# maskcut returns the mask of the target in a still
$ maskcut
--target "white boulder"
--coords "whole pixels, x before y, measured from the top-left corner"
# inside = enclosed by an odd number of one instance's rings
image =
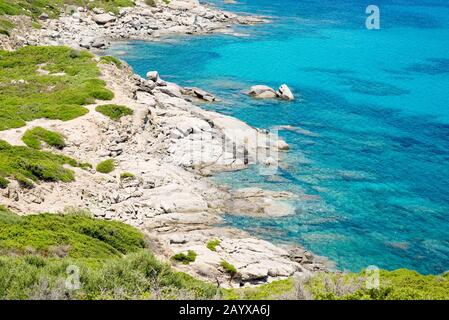
[[[288,100],[294,100],[294,96],[290,89],[286,84],[283,84],[279,87],[278,92],[279,96],[283,99]]]
[[[159,76],[158,71],[148,71],[146,75],[148,80],[151,80],[155,82],[159,79]]]

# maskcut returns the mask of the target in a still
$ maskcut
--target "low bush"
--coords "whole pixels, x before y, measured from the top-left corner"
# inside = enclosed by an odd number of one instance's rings
[[[135,228],[119,222],[98,220],[83,214],[44,214],[19,217],[0,206],[0,250],[3,254],[0,258],[0,299],[174,299],[211,299],[218,293],[214,286],[195,279],[188,275],[175,271],[168,265],[159,261],[146,249],[143,234]],[[79,282],[78,288],[67,288],[66,283],[68,270],[75,272]]]
[[[116,105],[112,104],[109,104],[105,105],[101,105],[96,107],[96,111],[101,113],[106,116],[107,116],[113,120],[119,120],[121,117],[134,114],[133,113],[133,111],[129,108],[125,106]]]
[[[135,177],[136,176],[132,173],[128,172],[124,172],[120,174],[120,180],[130,179],[134,179]]]
[[[179,253],[172,256],[172,260],[183,263],[184,264],[188,264],[195,261],[196,259],[197,253],[192,250],[188,250],[187,254],[183,253]]]
[[[216,251],[216,247],[221,244],[220,240],[216,239],[215,240],[211,240],[207,242],[206,246],[209,250],[214,251]]]
[[[65,147],[65,141],[61,134],[47,130],[41,127],[35,127],[35,128],[27,130],[23,136],[22,141],[28,146],[34,149],[42,149],[41,141],[45,142],[47,145],[55,147],[61,149]]]
[[[107,64],[114,64],[117,68],[121,69],[123,65],[121,61],[118,59],[112,56],[103,56],[100,58],[100,62]]]
[[[9,180],[5,178],[0,176],[0,189],[4,189],[5,188],[9,185],[10,181]]]
[[[220,264],[224,271],[230,275],[231,275],[231,277],[235,276],[237,273],[237,269],[231,264],[224,260],[222,260]]]
[[[55,154],[51,152],[36,150],[32,148],[21,146],[13,146],[5,141],[0,140],[0,176],[5,179],[9,177],[16,179],[22,185],[26,187],[32,187],[34,181],[49,181],[54,182],[56,181],[69,182],[74,180],[74,172],[64,167],[64,165],[70,165],[73,167],[85,167],[89,164],[84,164],[66,156]]]
[[[111,172],[115,170],[115,166],[116,166],[115,162],[113,159],[109,159],[99,163],[96,167],[96,171],[106,174]]]
[[[25,254],[30,251],[46,256],[55,256],[58,248],[65,248],[67,257],[78,258],[93,258],[98,259],[111,257],[138,251],[144,247],[144,239],[142,234],[134,228],[123,223],[112,221],[105,221],[92,218],[84,214],[42,214],[19,217],[12,222],[0,216],[0,249],[3,253],[14,252],[14,254]]]
[[[294,282],[292,278],[280,280],[275,281],[255,287],[238,289],[222,289],[223,299],[228,300],[275,300],[279,299],[292,298],[294,294]]]

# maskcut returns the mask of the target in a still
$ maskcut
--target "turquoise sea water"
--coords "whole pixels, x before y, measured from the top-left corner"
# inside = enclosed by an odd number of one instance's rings
[[[271,219],[246,218],[229,215],[225,218],[228,223],[273,241],[298,243],[316,253],[331,258],[339,269],[357,271],[370,264],[389,269],[405,267],[425,273],[439,273],[449,269],[449,2],[433,0],[408,1],[282,0],[239,0],[238,4],[226,6],[219,1],[213,2],[230,10],[270,15],[274,19],[270,24],[239,28],[247,37],[219,35],[170,39],[160,43],[133,42],[116,44],[109,52],[125,60],[142,76],[149,70],[158,70],[164,79],[184,85],[196,85],[214,93],[224,102],[205,107],[238,117],[257,127],[268,128],[288,124],[311,132],[280,131],[281,135],[291,146],[277,177],[260,176],[256,168],[220,175],[215,178],[234,187],[253,186],[317,195],[317,199],[295,203],[296,212],[293,216]],[[298,98],[293,102],[255,101],[241,93],[252,85],[265,84],[276,87],[287,82]],[[365,7],[372,2],[381,9],[381,30],[366,30],[365,25]]]

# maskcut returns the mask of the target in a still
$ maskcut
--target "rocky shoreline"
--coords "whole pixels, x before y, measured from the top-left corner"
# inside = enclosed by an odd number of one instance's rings
[[[119,121],[113,121],[94,111],[99,102],[86,107],[92,112],[68,122],[42,119],[30,122],[23,128],[0,131],[0,138],[14,144],[21,144],[20,135],[29,128],[39,126],[62,133],[68,142],[64,154],[95,164],[112,156],[119,166],[112,174],[104,174],[91,170],[76,169],[76,181],[71,183],[42,183],[30,190],[23,190],[15,182],[0,193],[2,203],[17,212],[61,212],[73,208],[83,208],[99,218],[124,221],[145,231],[151,247],[158,256],[168,259],[174,254],[191,250],[197,252],[197,259],[189,265],[176,265],[180,269],[205,280],[216,282],[225,287],[236,287],[248,284],[258,284],[295,275],[326,270],[325,261],[301,248],[290,246],[276,246],[266,241],[255,238],[240,230],[220,226],[223,222],[223,213],[235,213],[256,216],[279,216],[291,213],[284,200],[305,196],[257,189],[232,190],[213,184],[207,177],[215,172],[243,169],[255,163],[270,169],[288,148],[286,143],[272,134],[252,127],[237,119],[202,109],[193,103],[192,95],[200,99],[211,99],[210,95],[197,88],[183,88],[173,83],[167,82],[151,72],[146,80],[136,75],[125,64],[121,69],[113,64],[99,64],[103,79],[116,96],[110,103],[125,105],[134,110],[134,114]],[[45,22],[45,26],[33,40],[33,32],[20,44],[67,45],[79,48],[85,34],[74,25],[69,29],[60,30],[73,16]],[[254,21],[258,18],[242,17],[195,4],[198,12],[215,12],[208,27],[198,28],[187,23],[186,27],[175,32],[169,27],[170,33],[196,33],[215,30],[228,24]],[[123,31],[125,25],[121,22],[128,14],[111,22],[98,25],[96,37],[105,35],[98,30],[109,23],[113,34],[123,38],[134,39],[134,34]],[[177,12],[192,15],[184,9],[167,9],[179,3],[193,3],[190,1],[172,1],[172,5],[150,16],[160,25],[167,24],[167,13]],[[231,278],[221,267],[222,260],[228,262],[237,268],[239,276]],[[219,241],[215,251],[209,249],[205,244],[213,239]],[[121,179],[120,172],[131,172],[133,177]],[[80,12],[80,15],[101,15],[105,13]],[[107,35],[105,39],[111,40],[116,37]],[[50,37],[53,33],[61,36]]]
[[[231,27],[235,25],[250,25],[268,21],[265,17],[245,16],[219,10],[211,6],[201,4],[196,0],[177,0],[166,3],[158,0],[156,7],[151,7],[139,0],[133,8],[123,8],[116,14],[99,9],[89,11],[82,7],[69,8],[59,19],[49,19],[45,15],[40,17],[41,29],[32,28],[31,19],[22,16],[14,19],[19,28],[14,32],[10,40],[4,39],[3,47],[12,48],[25,45],[66,45],[74,48],[97,49],[103,49],[109,46],[111,41],[128,40],[149,40],[153,41],[165,36],[180,34],[205,34],[217,32],[222,33],[236,34]]]

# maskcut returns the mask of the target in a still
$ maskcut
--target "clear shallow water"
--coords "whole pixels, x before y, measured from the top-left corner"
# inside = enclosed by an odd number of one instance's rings
[[[163,78],[184,85],[195,85],[215,93],[224,102],[205,107],[238,117],[257,127],[270,128],[280,125],[291,125],[310,131],[309,135],[292,131],[281,131],[280,135],[291,145],[278,175],[273,177],[260,176],[256,168],[238,172],[222,174],[215,178],[234,187],[255,186],[317,195],[320,199],[295,203],[296,215],[274,219],[258,219],[227,216],[227,222],[273,241],[299,243],[316,253],[331,258],[339,269],[355,271],[372,264],[389,269],[405,267],[425,273],[439,273],[449,269],[449,6],[446,1],[375,1],[381,8],[381,31],[365,30],[365,8],[370,3],[363,1],[247,0],[225,8],[237,11],[273,15],[273,23],[254,27],[243,27],[238,30],[251,36],[245,37],[217,36],[179,38],[163,43],[130,42],[116,44],[109,52],[127,61],[142,76],[149,70],[159,70]],[[298,96],[296,102],[256,101],[241,93],[253,84],[266,84],[277,87],[286,82]]]

